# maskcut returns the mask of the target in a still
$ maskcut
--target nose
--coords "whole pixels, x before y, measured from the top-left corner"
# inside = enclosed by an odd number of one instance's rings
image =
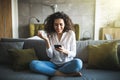
[[[61,26],[59,25],[57,25],[57,29],[60,29]]]

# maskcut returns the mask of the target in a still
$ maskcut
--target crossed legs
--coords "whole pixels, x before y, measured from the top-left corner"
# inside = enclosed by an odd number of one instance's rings
[[[53,75],[58,76],[82,76],[82,74],[80,72],[81,68],[82,70],[82,65],[83,65],[81,60],[79,59],[75,59],[73,60],[68,62],[61,66],[58,66],[53,63],[49,61],[43,61],[35,60],[31,61],[30,65],[30,69],[35,72],[41,73],[51,76],[55,76]]]

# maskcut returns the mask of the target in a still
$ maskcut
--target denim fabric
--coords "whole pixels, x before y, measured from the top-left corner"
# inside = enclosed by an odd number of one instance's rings
[[[53,76],[57,70],[58,70],[64,73],[70,73],[79,72],[82,68],[83,64],[81,60],[76,58],[77,59],[75,59],[64,64],[60,66],[57,65],[49,61],[43,61],[35,60],[31,61],[30,65],[30,69],[35,72],[41,73],[51,76]]]

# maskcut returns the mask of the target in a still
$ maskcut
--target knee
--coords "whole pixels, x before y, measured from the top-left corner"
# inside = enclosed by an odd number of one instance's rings
[[[32,60],[29,65],[30,69],[32,70],[36,70],[38,61],[36,60]]]
[[[75,62],[77,69],[78,67],[80,71],[81,70],[83,66],[83,63],[81,59],[74,59],[74,64]]]

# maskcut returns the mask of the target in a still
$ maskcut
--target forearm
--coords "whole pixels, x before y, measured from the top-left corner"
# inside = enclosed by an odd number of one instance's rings
[[[51,45],[50,44],[49,39],[44,39],[46,43],[46,48],[49,49]]]
[[[65,49],[63,51],[64,54],[68,55],[69,53],[69,51]]]
[[[46,51],[49,58],[52,58],[53,54],[53,51],[48,38],[46,39],[44,39],[46,43]]]
[[[74,50],[72,51],[66,50],[65,49],[63,53],[67,55],[67,56],[71,56],[75,57],[76,53],[76,51]]]

